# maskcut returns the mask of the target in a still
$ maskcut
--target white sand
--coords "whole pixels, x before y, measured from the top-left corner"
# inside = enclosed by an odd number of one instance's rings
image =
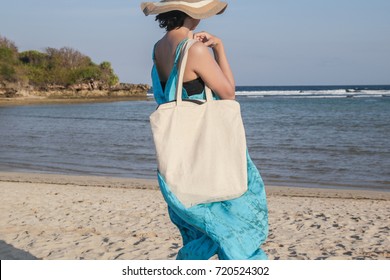
[[[166,205],[154,180],[124,179],[101,177],[88,177],[0,172],[0,259],[129,259],[174,259],[181,244],[181,238],[178,231],[170,221],[166,209]],[[270,235],[263,248],[268,254],[270,259],[390,259],[390,193],[380,192],[310,189],[267,187],[269,209]]]

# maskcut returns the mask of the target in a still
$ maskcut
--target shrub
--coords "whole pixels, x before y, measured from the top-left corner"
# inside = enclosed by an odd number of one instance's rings
[[[110,62],[104,61],[99,65],[102,72],[101,76],[101,80],[111,86],[113,86],[119,83],[119,79],[118,76],[116,76],[113,70]]]
[[[65,86],[86,82],[93,80],[109,86],[113,86],[119,82],[119,78],[115,75],[110,62],[105,61],[98,65],[92,62],[91,58],[72,48],[64,47],[59,49],[51,48],[46,48],[44,53],[34,50],[26,51],[19,53],[15,44],[11,41],[4,37],[0,36],[0,80],[27,83],[38,86],[44,86],[50,84]]]
[[[15,67],[14,67],[11,65],[4,64],[0,64],[0,79],[3,80],[11,82],[15,82],[17,79],[17,77]]]
[[[32,51],[26,51],[19,54],[19,59],[22,63],[32,65],[30,66],[41,68],[46,68],[48,64],[49,60],[49,59],[48,55],[34,50],[30,50]]]

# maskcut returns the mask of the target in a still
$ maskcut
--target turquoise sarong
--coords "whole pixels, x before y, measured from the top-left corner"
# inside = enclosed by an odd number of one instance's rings
[[[248,191],[240,197],[232,200],[195,205],[189,208],[185,208],[170,190],[162,175],[158,171],[158,182],[164,198],[168,205],[168,211],[172,222],[178,227],[183,239],[183,247],[178,251],[177,260],[206,260],[217,254],[220,260],[242,260],[253,259],[264,260],[268,257],[260,247],[267,237],[268,231],[268,212],[264,184],[259,172],[247,153]],[[177,65],[180,55],[181,46],[187,41],[185,39],[177,46],[174,65],[169,78],[163,91],[155,63],[152,70],[152,76],[154,96],[157,103],[161,104],[175,100],[176,87],[178,76],[178,69]],[[205,99],[205,93],[189,96],[183,87],[182,99]]]

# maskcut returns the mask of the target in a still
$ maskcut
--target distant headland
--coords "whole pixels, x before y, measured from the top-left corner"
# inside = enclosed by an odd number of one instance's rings
[[[134,84],[120,83],[117,75],[115,74],[110,62],[105,61],[99,64],[94,63],[89,57],[72,48],[66,47],[58,49],[47,47],[44,52],[33,50],[19,52],[15,43],[8,39],[0,35],[0,102],[4,103],[21,100],[36,101],[72,100],[74,101],[110,99],[121,99],[146,98],[147,92],[151,86],[144,84]]]

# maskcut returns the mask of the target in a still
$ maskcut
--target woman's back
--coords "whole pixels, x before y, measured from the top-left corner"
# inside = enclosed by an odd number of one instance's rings
[[[171,73],[172,69],[174,65],[176,51],[178,46],[183,39],[177,38],[168,38],[165,35],[161,40],[157,42],[154,50],[154,54],[155,62],[160,79],[161,82],[167,82]]]

